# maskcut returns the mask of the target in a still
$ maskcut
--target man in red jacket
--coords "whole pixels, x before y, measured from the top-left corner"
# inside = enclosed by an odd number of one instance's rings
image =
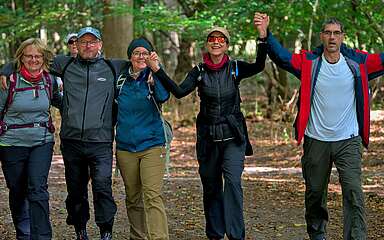
[[[324,240],[326,236],[326,224],[328,220],[327,201],[327,189],[333,162],[338,170],[343,196],[344,228],[344,239],[363,240],[367,238],[367,232],[363,193],[361,183],[361,160],[362,152],[361,143],[367,148],[369,141],[369,94],[368,81],[384,74],[384,53],[378,54],[370,54],[349,48],[343,43],[345,33],[342,23],[333,17],[323,24],[320,35],[322,45],[313,51],[303,51],[297,54],[293,54],[281,46],[268,30],[269,18],[266,14],[256,13],[254,17],[254,23],[259,32],[259,40],[268,42],[268,55],[278,66],[290,72],[300,79],[301,83],[297,117],[295,122],[296,138],[299,144],[304,137],[302,164],[302,169],[306,187],[305,199],[307,230],[311,240]]]

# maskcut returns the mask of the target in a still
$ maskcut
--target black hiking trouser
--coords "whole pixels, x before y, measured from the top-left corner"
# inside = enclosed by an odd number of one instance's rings
[[[361,183],[361,162],[362,150],[361,139],[359,136],[344,140],[331,142],[327,142],[321,141],[305,136],[304,141],[304,154],[302,158],[302,168],[306,186],[305,199],[307,230],[311,240],[321,239],[325,236],[326,230],[326,224],[329,218],[327,207],[327,190],[333,163],[334,163],[339,174],[339,181],[341,185],[343,198],[344,228],[344,240],[365,240],[367,232],[364,203],[364,198]]]
[[[209,239],[215,238],[220,240],[226,234],[230,240],[241,240],[245,238],[245,228],[243,214],[243,194],[241,182],[241,178],[244,167],[245,153],[245,143],[237,143],[234,139],[220,142],[215,142],[202,136],[198,136],[197,145],[197,156],[199,164],[199,172],[203,187],[203,200],[206,223],[206,234]]]
[[[16,239],[21,240],[47,240],[52,238],[52,231],[49,216],[49,197],[47,180],[52,159],[53,146],[53,142],[32,147],[4,146],[0,146],[0,157],[3,171],[7,186],[9,189],[9,203],[12,217],[16,232]]]
[[[113,157],[112,152],[112,143],[86,142],[82,141],[62,139],[61,146],[65,167],[65,173],[68,195],[66,201],[66,206],[68,215],[67,220],[67,224],[74,225],[76,230],[85,228],[90,216],[88,198],[88,183],[90,178],[92,182],[92,188],[95,216],[95,221],[101,232],[107,231],[112,232],[113,223],[116,210],[116,206],[112,194],[112,161]]]

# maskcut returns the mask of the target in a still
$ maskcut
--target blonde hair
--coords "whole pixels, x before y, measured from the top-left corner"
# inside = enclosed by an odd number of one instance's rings
[[[41,39],[37,38],[29,38],[20,44],[19,48],[16,51],[15,55],[15,59],[17,71],[19,71],[22,65],[23,64],[21,60],[24,54],[24,49],[29,46],[31,45],[35,47],[43,56],[43,70],[48,72],[50,63],[52,62],[54,55],[52,50],[50,49],[43,43]]]

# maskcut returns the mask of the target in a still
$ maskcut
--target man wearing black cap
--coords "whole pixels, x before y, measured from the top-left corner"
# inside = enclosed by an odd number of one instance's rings
[[[65,42],[69,51],[68,54],[68,56],[76,57],[78,52],[76,43],[77,39],[77,33],[70,33],[66,36],[65,41]]]
[[[65,173],[68,195],[66,201],[66,206],[68,214],[67,221],[68,225],[74,225],[78,240],[88,239],[86,225],[90,217],[87,186],[90,178],[92,179],[92,188],[96,223],[100,229],[101,239],[105,240],[112,239],[112,229],[116,207],[111,190],[113,125],[112,120],[112,105],[114,97],[114,85],[115,73],[111,66],[100,54],[102,47],[101,33],[96,29],[91,27],[84,27],[78,32],[76,45],[79,53],[76,58],[65,56],[59,56],[55,58],[53,68],[62,78],[64,85],[64,97],[62,109],[62,122],[60,135],[61,139],[61,148],[65,166]]]

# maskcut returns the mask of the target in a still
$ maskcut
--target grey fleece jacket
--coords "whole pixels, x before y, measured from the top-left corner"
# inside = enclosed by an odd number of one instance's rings
[[[89,142],[113,142],[113,137],[112,107],[114,98],[114,72],[111,67],[107,64],[103,57],[100,56],[92,60],[83,60],[78,57],[71,60],[71,57],[59,55],[55,58],[51,69],[62,78],[64,94],[61,115],[62,113],[62,122],[60,136],[63,139],[79,140]],[[64,67],[66,71],[63,73]]]

